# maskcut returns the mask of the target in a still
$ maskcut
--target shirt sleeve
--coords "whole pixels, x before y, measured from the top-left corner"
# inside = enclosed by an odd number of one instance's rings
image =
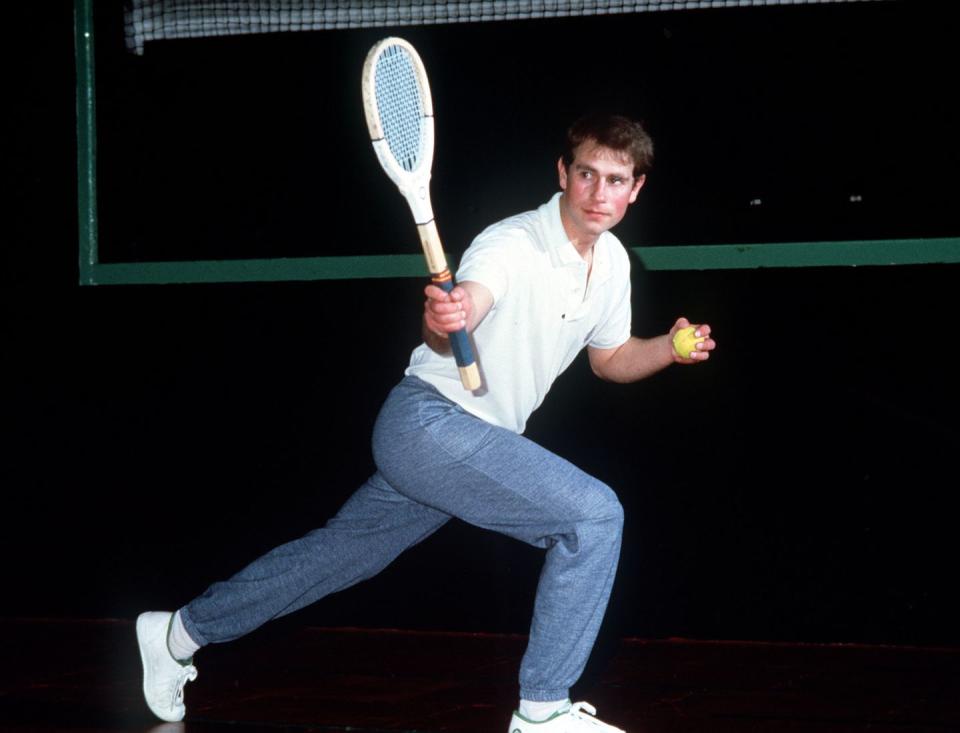
[[[456,276],[458,281],[474,281],[483,285],[491,292],[495,304],[508,293],[510,282],[510,273],[514,268],[518,250],[517,243],[509,232],[499,231],[494,234],[482,233],[473,242],[463,255]]]
[[[630,261],[624,249],[619,245],[613,249],[616,255],[613,259],[613,274],[609,286],[609,297],[603,318],[588,341],[588,345],[594,348],[605,349],[616,348],[628,341],[631,335],[632,323]]]

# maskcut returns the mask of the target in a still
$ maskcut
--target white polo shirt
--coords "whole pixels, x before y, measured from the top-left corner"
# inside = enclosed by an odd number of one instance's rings
[[[406,374],[423,379],[470,413],[493,424],[522,433],[530,414],[541,404],[555,379],[562,373],[585,346],[606,349],[622,346],[631,335],[630,262],[624,247],[615,236],[605,231],[595,244],[592,273],[587,281],[588,267],[566,235],[561,222],[559,204],[561,192],[537,209],[498,222],[482,232],[465,252],[456,276],[459,282],[474,281],[483,284],[493,294],[494,306],[471,334],[484,386],[473,393],[463,389],[453,355],[439,355],[423,343],[413,351]]]

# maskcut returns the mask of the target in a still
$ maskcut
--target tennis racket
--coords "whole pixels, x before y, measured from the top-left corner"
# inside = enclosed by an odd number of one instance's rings
[[[365,115],[373,147],[381,165],[408,203],[418,230],[432,282],[449,293],[455,284],[448,267],[434,219],[429,190],[434,144],[434,118],[429,83],[423,63],[413,46],[401,38],[389,37],[374,44],[365,61],[362,77],[362,90]],[[448,334],[462,383],[467,390],[477,390],[481,385],[479,372],[467,333],[464,329]]]

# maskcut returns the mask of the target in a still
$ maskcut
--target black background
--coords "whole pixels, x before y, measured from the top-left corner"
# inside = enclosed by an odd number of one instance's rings
[[[617,108],[645,119],[658,145],[657,169],[618,234],[629,246],[958,235],[953,198],[957,165],[949,25],[933,4],[889,2],[645,14],[612,18],[354,31],[156,43],[139,59],[122,51],[121,22],[109,3],[97,4],[101,231],[104,262],[418,251],[406,206],[379,170],[366,138],[359,98],[359,70],[369,45],[390,32],[412,39],[427,61],[438,109],[434,199],[441,231],[455,255],[484,224],[536,205],[555,191],[557,140],[570,117],[590,106]],[[131,617],[147,608],[174,608],[258,554],[323,523],[372,469],[367,442],[376,411],[418,341],[421,280],[409,279],[292,283],[80,287],[77,272],[74,74],[70,7],[58,3],[13,10],[22,29],[12,87],[14,133],[7,141],[12,229],[4,253],[3,303],[6,379],[2,421],[7,616]],[[603,384],[580,359],[561,377],[527,434],[616,487],[628,515],[624,551],[605,635],[948,645],[959,643],[956,579],[956,265],[649,272],[634,267],[635,334],[661,334],[680,314],[713,324],[720,346],[707,366],[672,369],[630,387]],[[525,632],[541,554],[509,540],[453,522],[378,577],[277,623]]]

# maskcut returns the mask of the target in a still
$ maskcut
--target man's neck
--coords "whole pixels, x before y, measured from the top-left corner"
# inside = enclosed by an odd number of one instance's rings
[[[592,265],[594,247],[599,237],[586,235],[577,232],[570,221],[565,208],[565,201],[561,198],[560,207],[560,212],[561,222],[565,233],[568,239],[583,260]]]
[[[597,238],[593,238],[586,243],[581,240],[570,239],[571,243],[583,260],[589,263],[593,261],[593,255]]]
[[[582,241],[570,238],[570,242],[583,260],[587,263],[587,279],[591,276],[594,259],[595,245],[598,238],[593,238],[586,245]]]

